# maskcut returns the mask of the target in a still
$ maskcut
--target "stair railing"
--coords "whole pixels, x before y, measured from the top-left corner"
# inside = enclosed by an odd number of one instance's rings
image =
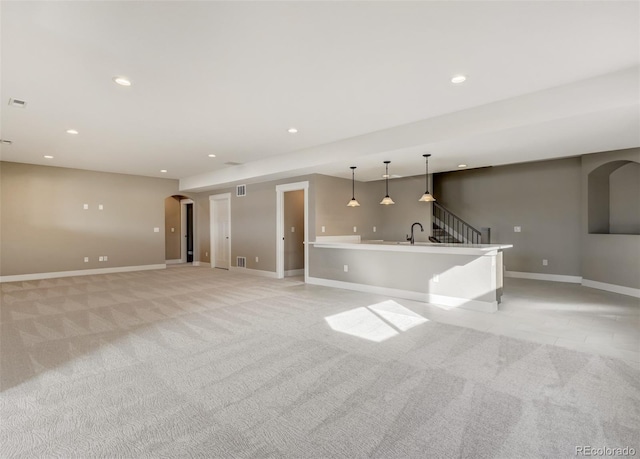
[[[438,225],[438,227],[446,232],[450,238],[454,239],[457,243],[478,244],[482,243],[482,232],[478,230],[444,207],[436,202],[432,202],[433,216],[434,225]],[[490,241],[484,241],[487,243]]]

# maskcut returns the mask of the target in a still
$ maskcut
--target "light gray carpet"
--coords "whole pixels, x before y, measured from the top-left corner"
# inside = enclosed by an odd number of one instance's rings
[[[338,458],[455,457],[476,458],[575,457],[575,446],[639,447],[640,405],[640,373],[622,361],[433,322],[422,323],[379,342],[333,330],[325,318],[385,300],[377,296],[200,268],[180,267],[166,270],[2,284],[0,352],[1,356],[0,457],[179,457]],[[409,307],[420,316],[420,305]]]

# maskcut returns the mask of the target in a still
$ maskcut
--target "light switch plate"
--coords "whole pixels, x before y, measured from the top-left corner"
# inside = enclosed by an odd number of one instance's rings
[[[83,208],[84,210],[88,210],[89,209],[89,205],[87,204],[83,204]]]
[[[104,208],[103,204],[99,204],[98,206],[98,210],[103,210]]]
[[[159,231],[160,233],[160,228],[158,227],[154,227],[154,232],[158,233]]]
[[[521,226],[514,226],[514,232],[521,232],[522,230]]]

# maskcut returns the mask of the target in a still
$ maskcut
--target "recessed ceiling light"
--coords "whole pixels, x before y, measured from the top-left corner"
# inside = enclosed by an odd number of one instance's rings
[[[124,77],[118,76],[120,77],[114,77],[113,80],[116,84],[127,87],[132,85],[131,81],[128,79]]]
[[[466,80],[466,76],[462,75],[454,75],[456,76],[452,77],[451,82],[455,84],[459,84],[465,82]]]
[[[167,170],[163,169],[159,171],[162,173],[167,173]]]
[[[216,156],[215,154],[209,154],[208,157],[213,158],[217,157]]]
[[[461,168],[463,168],[467,167],[467,164],[460,164],[456,167]]]
[[[288,129],[288,131],[289,133],[294,134],[298,132],[298,130],[296,128],[292,127]]]
[[[49,155],[45,155],[44,158],[49,159],[53,159],[54,157]]]
[[[66,131],[68,134],[77,135],[79,132],[77,130],[73,129],[69,129]]]

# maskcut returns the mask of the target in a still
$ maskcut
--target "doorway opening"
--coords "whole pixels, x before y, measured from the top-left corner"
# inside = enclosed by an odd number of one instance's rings
[[[308,197],[309,181],[276,185],[277,206],[276,213],[276,277],[281,279],[287,276],[304,275],[305,283],[308,276]]]
[[[231,252],[231,241],[230,237],[231,233],[230,201],[231,195],[229,192],[210,196],[210,237],[211,267],[229,270],[230,266]]]
[[[194,238],[193,211],[194,201],[190,199],[180,199],[181,209],[182,234],[181,255],[181,261],[184,263],[194,263]]]

